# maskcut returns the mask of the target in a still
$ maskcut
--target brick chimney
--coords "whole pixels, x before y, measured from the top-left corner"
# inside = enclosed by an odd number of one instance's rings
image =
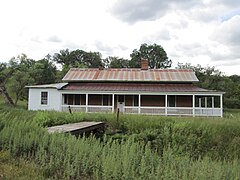
[[[148,70],[148,60],[147,59],[143,59],[142,57],[141,62],[141,70]]]

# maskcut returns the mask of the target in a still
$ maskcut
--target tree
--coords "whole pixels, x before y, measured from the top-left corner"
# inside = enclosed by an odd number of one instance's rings
[[[53,56],[53,61],[57,63],[63,65],[61,66],[65,65],[68,66],[73,63],[74,60],[72,59],[71,58],[70,54],[69,49],[64,49],[66,50],[60,50],[60,51],[59,53],[55,53]]]
[[[221,90],[221,88],[218,83],[219,83],[220,79],[222,79],[222,72],[217,69],[213,66],[214,67],[203,67],[199,64],[196,66],[194,66],[189,63],[184,64],[180,63],[178,63],[178,65],[177,69],[192,69],[195,73],[199,80],[198,85],[199,86],[203,88],[211,89],[215,89]]]
[[[30,59],[24,54],[20,54],[22,55],[17,56],[17,58],[12,58],[9,62],[11,68],[15,67],[14,68],[14,72],[13,72],[11,77],[8,82],[9,91],[13,98],[11,99],[14,99],[14,105],[17,105],[17,103],[20,98],[22,99],[26,99],[27,89],[24,87],[31,84],[35,81],[34,80],[31,75],[31,70],[35,63],[35,61],[31,59]]]
[[[77,49],[79,50],[69,51],[67,48],[66,50],[62,50],[58,53],[55,53],[53,57],[53,61],[62,65],[62,71],[60,76],[62,76],[63,77],[70,68],[80,68],[78,67],[85,68],[97,68],[103,65],[101,57],[101,53],[97,52],[86,52],[82,50]]]
[[[5,103],[16,106],[19,99],[27,99],[27,91],[26,86],[32,84],[45,84],[52,83],[56,82],[56,78],[57,70],[55,65],[51,61],[50,56],[46,56],[43,60],[35,61],[32,59],[28,58],[25,54],[21,54],[15,58],[14,56],[8,63],[0,63],[0,94],[4,97]]]
[[[67,49],[65,50],[61,50],[60,53],[55,53],[53,57],[53,61],[54,61],[61,64],[61,65],[69,68],[73,67],[77,67],[82,66],[80,67],[94,68],[98,68],[101,64],[102,66],[101,53],[97,52],[86,52],[82,50],[76,50],[69,52],[69,50]]]
[[[162,46],[155,44],[152,45],[142,44],[139,50],[135,49],[133,51],[130,55],[131,59],[129,63],[130,67],[137,67],[137,68],[141,67],[141,62],[140,64],[141,59],[146,59],[150,62],[149,63],[150,68],[166,68],[171,67],[172,61],[168,59],[167,55],[165,51]]]
[[[13,57],[8,63],[1,63],[0,66],[0,89],[1,93],[5,100],[5,103],[8,104],[15,106],[17,103],[20,97],[24,95],[26,90],[25,86],[30,84],[34,82],[30,75],[31,68],[34,64],[35,63],[32,59],[26,58],[28,57],[24,54],[20,54],[22,55],[17,56],[17,58]]]
[[[12,75],[14,71],[14,69],[8,66],[7,63],[1,63],[0,66],[0,95],[2,95],[4,99],[6,104],[13,105],[14,105],[14,103],[8,92],[7,87],[7,83],[10,78]]]
[[[122,58],[109,56],[108,58],[107,56],[107,58],[103,60],[106,67],[113,68],[125,68],[129,67],[129,60]]]
[[[31,76],[34,80],[34,84],[39,84],[37,85],[43,84],[47,84],[56,82],[57,80],[56,78],[57,70],[56,66],[51,62],[49,58],[45,58],[35,62],[31,69],[30,74]]]

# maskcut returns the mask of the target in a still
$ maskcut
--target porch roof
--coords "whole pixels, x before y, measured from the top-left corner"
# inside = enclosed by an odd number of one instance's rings
[[[148,83],[86,83],[82,82],[84,83],[70,83],[66,86],[61,89],[64,90],[68,90],[89,91],[109,91],[118,92],[122,91],[131,92],[217,92],[215,91],[208,90],[201,88],[197,87],[191,84],[168,84]]]
[[[27,88],[47,88],[60,89],[67,85],[69,83],[57,83],[53,84],[48,84],[38,85],[34,85],[24,86]]]
[[[71,68],[64,77],[62,81],[69,82],[87,82],[91,81],[100,82],[198,82],[198,80],[195,74],[192,70],[188,69],[154,69],[142,70],[138,68],[109,68],[105,69],[91,68]]]

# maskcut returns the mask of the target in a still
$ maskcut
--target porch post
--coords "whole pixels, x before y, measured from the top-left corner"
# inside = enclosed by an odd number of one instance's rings
[[[221,113],[220,116],[223,117],[223,95],[221,93],[220,98],[220,109]]]
[[[166,117],[168,113],[167,110],[167,101],[168,103],[167,97],[167,93],[165,96],[165,115]]]
[[[202,99],[200,96],[199,101],[199,107],[201,108],[202,107],[201,103],[201,99]]]
[[[112,94],[112,113],[114,113],[114,102],[115,104],[114,100],[115,96],[116,95]]]
[[[205,97],[205,108],[207,108],[207,97]]]
[[[192,105],[193,109],[192,110],[193,117],[195,117],[195,95],[193,95],[192,98],[193,98],[192,101],[193,104]]]
[[[139,93],[138,99],[139,103],[137,104],[139,104],[138,109],[138,114],[142,113],[141,112],[141,95]]]
[[[61,102],[62,102],[60,106],[60,111],[63,111],[63,107],[62,107],[64,104],[65,98],[65,94],[64,96],[61,92]]]
[[[212,107],[213,109],[215,105],[214,104],[214,96],[212,96]]]
[[[88,93],[86,93],[86,112],[88,112]]]

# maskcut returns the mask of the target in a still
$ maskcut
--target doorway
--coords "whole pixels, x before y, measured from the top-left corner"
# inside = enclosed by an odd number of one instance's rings
[[[124,112],[125,100],[125,96],[123,95],[118,95],[117,98],[117,111],[119,108],[119,112]]]

